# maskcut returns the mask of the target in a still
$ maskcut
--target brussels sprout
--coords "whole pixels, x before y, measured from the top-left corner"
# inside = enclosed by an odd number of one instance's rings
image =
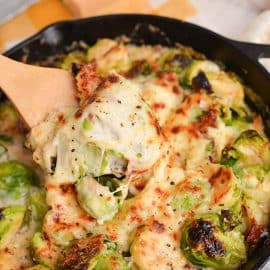
[[[86,54],[84,52],[80,51],[75,51],[70,53],[66,56],[61,64],[60,68],[71,71],[72,67],[72,64],[86,64]]]
[[[1,130],[4,131],[11,131],[17,127],[19,120],[19,116],[17,112],[10,104],[6,103],[0,103],[0,122]]]
[[[245,107],[244,100],[244,90],[243,86],[239,81],[237,77],[233,74],[222,71],[219,72],[207,71],[205,73],[215,95],[219,98],[229,106],[237,111],[241,111],[242,110],[238,108],[242,108]]]
[[[26,198],[29,193],[30,189],[32,185],[37,183],[38,181],[37,175],[35,173],[31,168],[17,161],[9,161],[0,163],[0,207],[4,207],[12,205],[20,205],[25,203]]]
[[[186,67],[189,66],[192,61],[192,57],[190,55],[186,55],[184,54],[179,50],[173,49],[169,49],[168,51],[163,54],[160,58],[158,62],[162,70],[167,71],[175,72],[177,74],[181,75],[181,74]]]
[[[49,248],[50,243],[44,239],[44,235],[42,233],[38,232],[36,233],[35,233],[31,241],[31,242],[30,246],[33,258],[34,261],[40,264],[51,268],[53,267],[53,262],[51,261],[50,246]]]
[[[81,146],[80,153],[76,160],[79,165],[79,173],[80,177],[85,177],[83,176],[89,175],[95,177],[106,174],[113,174],[118,177],[124,176],[127,166],[127,161],[122,154],[117,152],[113,150],[108,150],[104,152],[103,150],[93,144],[88,144]]]
[[[0,145],[0,159],[2,159],[5,154],[6,152],[7,154],[7,148],[1,144]]]
[[[42,190],[36,190],[32,192],[31,193],[28,198],[27,203],[27,209],[24,221],[25,221],[25,223],[29,224],[34,221],[36,231],[40,230],[42,226],[43,219],[45,215],[49,209],[49,207],[46,202],[46,197],[45,190],[41,189]]]
[[[253,175],[256,176],[259,181],[262,181],[270,168],[270,153],[268,143],[266,139],[259,135],[257,131],[253,130],[246,130],[240,134],[231,147],[224,149],[222,153],[221,163],[227,166],[232,167],[236,176],[243,179]]]
[[[85,238],[76,242],[64,252],[64,253],[59,266],[63,269],[68,270],[80,269],[93,270],[128,270],[129,268],[127,263],[124,259],[121,254],[117,252],[117,249],[115,244],[109,241],[102,235],[97,235]]]
[[[207,181],[199,180],[195,179],[187,183],[181,183],[176,187],[177,191],[175,195],[172,200],[171,205],[174,211],[179,211],[183,213],[188,212],[186,211],[198,210],[206,205],[210,202],[210,194],[211,186],[209,182]]]
[[[183,80],[186,85],[191,86],[192,84],[192,80],[201,72],[206,73],[211,72],[216,73],[220,71],[220,69],[218,65],[211,61],[207,60],[194,60],[191,65],[186,69]]]
[[[42,265],[35,265],[35,266],[25,269],[28,270],[49,270],[51,269],[47,267]]]
[[[0,247],[1,249],[5,247],[11,240],[19,229],[22,224],[25,212],[25,208],[21,206],[12,206],[1,210],[0,215]]]
[[[123,176],[126,170],[127,166],[127,161],[122,154],[117,152],[113,150],[107,150],[104,155],[101,167],[100,174],[101,175],[108,174],[112,174],[118,177],[119,177]]]
[[[99,183],[91,177],[85,177],[78,181],[76,185],[77,194],[78,200],[82,208],[93,217],[100,221],[111,220],[118,211],[118,207],[119,203],[118,200],[110,190],[108,186],[104,186]]]
[[[181,238],[181,249],[189,261],[195,265],[203,267],[209,267],[215,269],[234,269],[238,268],[240,264],[244,262],[246,258],[246,248],[243,235],[238,227],[230,228],[227,223],[225,223],[220,215],[213,213],[209,213],[203,215],[197,216],[188,223],[183,230]]]

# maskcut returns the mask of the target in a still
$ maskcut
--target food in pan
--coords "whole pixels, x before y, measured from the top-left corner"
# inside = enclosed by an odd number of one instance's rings
[[[1,214],[0,223],[0,269],[94,269],[98,270],[205,269],[239,269],[251,252],[268,230],[270,185],[270,160],[269,141],[264,133],[264,127],[261,117],[249,107],[245,93],[247,86],[233,73],[227,70],[222,64],[211,61],[192,49],[179,45],[172,48],[156,45],[133,45],[123,38],[118,40],[102,39],[92,46],[83,46],[59,57],[49,63],[74,73],[77,85],[78,107],[61,108],[27,133],[16,112],[7,101],[0,105],[1,136],[0,191]]]

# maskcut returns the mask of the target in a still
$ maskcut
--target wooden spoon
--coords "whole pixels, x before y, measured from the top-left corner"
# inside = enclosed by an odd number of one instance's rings
[[[49,113],[64,106],[71,106],[78,105],[75,96],[75,88],[76,90],[74,79],[70,73],[61,69],[40,67],[21,63],[10,59],[4,56],[0,55],[0,87],[17,109],[27,124],[30,128],[42,121]]]

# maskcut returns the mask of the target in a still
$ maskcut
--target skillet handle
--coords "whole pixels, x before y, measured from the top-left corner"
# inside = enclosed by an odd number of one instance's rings
[[[264,44],[259,44],[244,42],[237,41],[233,41],[233,44],[241,50],[241,51],[254,60],[257,61],[261,58],[270,58],[270,45]]]

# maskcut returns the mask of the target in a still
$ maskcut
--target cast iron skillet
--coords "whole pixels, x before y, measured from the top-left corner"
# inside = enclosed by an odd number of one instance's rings
[[[20,61],[26,53],[27,57],[27,62],[32,63],[63,52],[67,46],[73,42],[82,40],[91,45],[99,38],[114,38],[123,34],[129,36],[132,42],[139,44],[143,43],[152,44],[173,45],[177,42],[187,46],[190,46],[206,55],[210,59],[222,61],[225,65],[229,69],[237,73],[256,92],[257,96],[249,95],[248,100],[256,110],[260,112],[263,117],[266,127],[266,133],[270,136],[270,75],[258,61],[259,57],[270,57],[270,46],[264,45],[257,45],[233,41],[201,27],[185,22],[169,18],[149,15],[128,14],[121,14],[117,15],[113,15],[94,17],[85,19],[61,22],[49,26],[33,36],[6,52],[5,55]],[[241,268],[248,270],[262,269],[266,262],[270,260],[270,247],[266,244],[269,243],[268,239],[262,242],[261,247],[254,252],[247,263]]]

